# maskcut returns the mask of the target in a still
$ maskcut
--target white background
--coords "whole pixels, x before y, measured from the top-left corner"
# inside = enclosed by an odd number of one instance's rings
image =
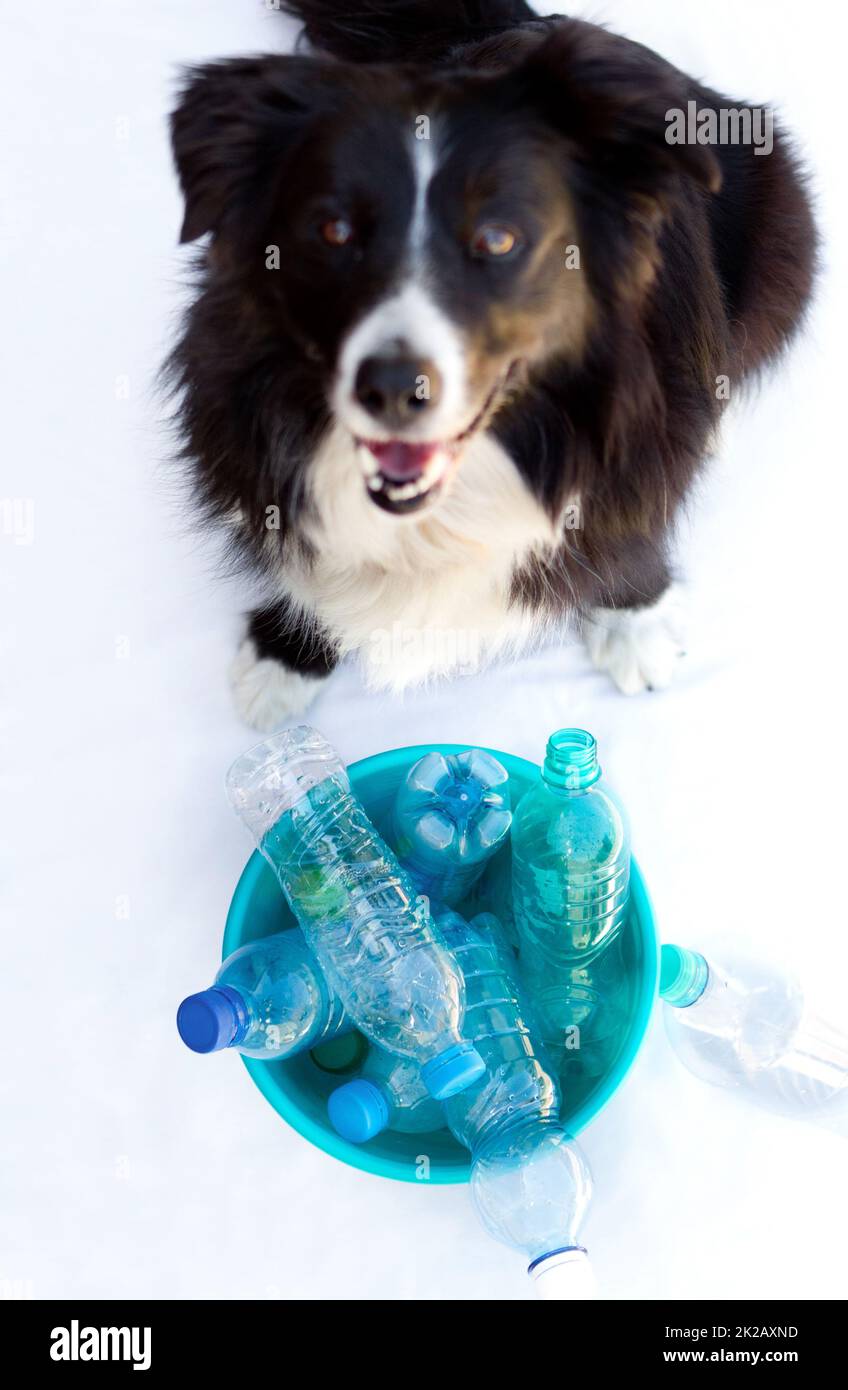
[[[225,767],[252,738],[232,713],[225,676],[244,596],[219,580],[170,469],[151,378],[173,329],[186,255],[175,248],[181,214],[164,128],[179,62],[286,46],[292,27],[251,0],[62,0],[62,4],[5,4],[0,99],[8,163],[3,186],[2,495],[34,500],[33,544],[2,535],[2,881],[3,955],[0,1288],[42,1297],[528,1298],[521,1257],[486,1240],[461,1189],[424,1189],[365,1176],[316,1151],[277,1118],[233,1055],[199,1059],[177,1042],[175,1002],[212,979],[230,893],[249,848],[221,793]],[[626,801],[663,936],[707,948],[726,933],[764,952],[790,942],[845,1012],[846,872],[844,323],[846,318],[843,47],[830,3],[624,0],[588,10],[733,95],[777,103],[812,163],[827,272],[806,339],[757,397],[728,418],[717,459],[694,504],[680,563],[690,588],[689,658],[672,691],[625,700],[574,646],[404,700],[367,697],[353,669],[338,673],[312,717],[349,759],[427,739],[476,741],[538,759],[546,732],[568,722],[596,731],[607,771]],[[848,1295],[844,1140],[757,1113],[684,1073],[656,1024],[624,1088],[583,1137],[598,1189],[585,1234],[608,1298],[833,1298]]]

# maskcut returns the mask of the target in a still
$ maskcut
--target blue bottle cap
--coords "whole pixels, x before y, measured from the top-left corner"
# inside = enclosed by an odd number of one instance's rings
[[[450,1047],[422,1067],[421,1076],[431,1096],[438,1100],[444,1100],[463,1091],[485,1073],[485,1063],[471,1042],[464,1041]]]
[[[233,988],[224,987],[212,987],[184,999],[179,1007],[177,1015],[177,1027],[181,1038],[188,1047],[198,1053],[207,1053],[223,1049],[238,1042],[246,1033],[247,1016],[243,999]]]
[[[356,1079],[339,1087],[331,1093],[328,1102],[328,1113],[332,1126],[341,1137],[355,1143],[362,1143],[375,1136],[388,1126],[389,1118],[388,1105],[380,1089],[372,1083],[363,1079]]]

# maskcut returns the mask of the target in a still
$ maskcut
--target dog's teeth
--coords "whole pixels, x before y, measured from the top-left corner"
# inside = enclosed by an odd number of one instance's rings
[[[382,473],[378,461],[366,444],[360,442],[357,447],[357,453],[367,486],[370,491],[383,493],[390,501],[400,503],[413,499],[431,490],[446,472],[450,459],[450,453],[442,448],[435,453],[418,477],[406,483],[393,483]]]
[[[431,461],[418,478],[406,484],[392,486],[385,482],[385,489],[387,497],[392,501],[405,501],[429,491],[439,480],[446,470],[448,459],[447,454],[439,454]]]
[[[423,478],[402,486],[389,487],[386,489],[388,498],[393,501],[400,501],[407,500],[418,495],[422,490]]]

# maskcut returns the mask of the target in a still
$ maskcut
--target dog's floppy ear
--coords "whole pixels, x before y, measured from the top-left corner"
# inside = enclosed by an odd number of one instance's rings
[[[270,161],[284,155],[295,143],[329,89],[328,61],[305,57],[268,56],[214,62],[188,69],[170,124],[173,153],[185,202],[185,214],[180,237],[181,242],[192,241],[209,231],[218,233],[230,215],[249,200],[252,192],[261,186]]]
[[[667,139],[673,112],[685,111],[692,94],[690,80],[649,49],[583,21],[565,20],[552,29],[551,33],[513,73],[525,95],[572,143],[577,157],[639,198],[660,201],[686,176],[709,191],[717,192],[721,182],[720,166],[714,154],[702,144],[673,144]]]

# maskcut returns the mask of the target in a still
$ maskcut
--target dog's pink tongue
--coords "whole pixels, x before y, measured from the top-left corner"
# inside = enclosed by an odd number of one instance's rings
[[[381,473],[387,478],[395,482],[409,481],[418,478],[432,459],[440,450],[440,445],[433,443],[425,443],[411,444],[398,441],[368,442],[367,447],[377,462]]]

